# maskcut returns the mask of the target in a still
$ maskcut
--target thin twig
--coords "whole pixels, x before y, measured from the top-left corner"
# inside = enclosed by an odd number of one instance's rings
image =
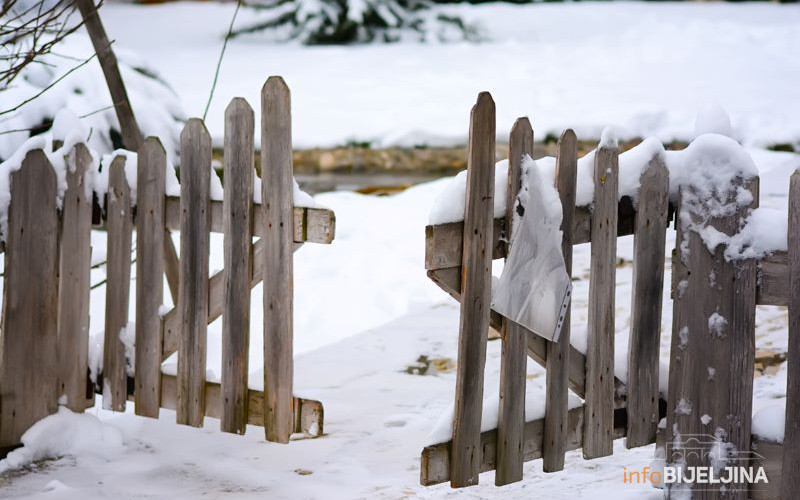
[[[81,63],[75,66],[58,78],[52,82],[35,95],[23,101],[15,107],[6,110],[0,111],[0,116],[10,113],[15,111],[44,94],[45,92],[53,87],[76,70],[87,64],[97,56],[94,54]]]
[[[228,31],[225,37],[219,58],[217,62],[215,73],[210,93],[203,115],[203,120],[205,120],[212,101],[221,67],[222,62],[228,42],[231,37],[235,21],[242,2],[238,0],[233,16],[230,23]]]

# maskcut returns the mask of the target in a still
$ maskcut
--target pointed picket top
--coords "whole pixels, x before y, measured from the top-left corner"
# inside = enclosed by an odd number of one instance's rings
[[[474,127],[491,124],[493,129],[495,125],[495,112],[496,108],[494,100],[489,92],[484,91],[479,93],[476,102],[471,111],[470,119],[471,118],[470,131],[471,137],[474,133]]]
[[[252,108],[246,99],[242,97],[233,97],[225,110],[225,117],[226,123],[230,117],[238,116],[242,116],[253,115],[254,113]]]
[[[199,118],[190,118],[186,123],[181,133],[181,141],[182,145],[187,144],[195,144],[191,141],[200,141],[201,148],[211,148],[211,139],[207,128],[203,120]]]

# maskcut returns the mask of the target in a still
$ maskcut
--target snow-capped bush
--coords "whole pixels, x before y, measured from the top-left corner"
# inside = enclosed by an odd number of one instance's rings
[[[248,8],[261,12],[264,18],[233,30],[232,36],[254,33],[263,33],[269,38],[276,41],[298,40],[306,44],[334,44],[384,42],[392,42],[408,39],[419,41],[450,41],[463,40],[478,41],[481,37],[476,27],[463,21],[460,17],[431,9],[433,3],[428,0],[255,0],[244,4]]]
[[[122,147],[120,129],[103,73],[97,60],[93,59],[83,66],[77,67],[95,53],[89,39],[83,33],[75,33],[56,45],[51,53],[41,56],[36,63],[27,65],[8,87],[0,89],[0,110],[11,110],[28,101],[17,109],[0,115],[0,161],[6,160],[30,137],[47,132],[52,126],[55,117],[61,109],[70,109],[76,114],[89,132],[86,141],[91,148],[101,153],[108,153]],[[161,139],[170,158],[174,161],[178,151],[180,129],[185,115],[177,95],[144,60],[132,53],[115,46],[121,72],[134,113],[143,136],[155,135]]]

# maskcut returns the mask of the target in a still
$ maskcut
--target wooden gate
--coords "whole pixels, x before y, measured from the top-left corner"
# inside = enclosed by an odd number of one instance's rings
[[[464,221],[427,226],[425,268],[433,281],[462,304],[452,440],[425,447],[421,457],[421,485],[431,485],[449,481],[454,488],[477,484],[481,472],[494,470],[497,486],[522,480],[523,462],[541,458],[545,473],[564,469],[564,452],[581,448],[585,460],[612,455],[614,439],[625,437],[628,449],[663,441],[673,442],[676,435],[702,433],[700,414],[690,417],[675,411],[682,401],[705,401],[702,411],[739,451],[756,450],[771,479],[769,488],[748,493],[754,498],[777,498],[781,469],[799,464],[800,424],[787,425],[787,436],[796,446],[751,441],[750,428],[752,401],[755,305],[790,305],[790,366],[787,423],[800,421],[800,359],[797,355],[800,275],[797,251],[777,252],[762,259],[728,260],[721,248],[711,253],[696,232],[683,230],[677,217],[678,238],[673,263],[674,318],[668,395],[659,393],[659,351],[666,229],[676,210],[669,202],[669,174],[662,157],[655,154],[641,174],[638,206],[618,192],[618,151],[616,145],[600,145],[593,160],[594,207],[575,207],[577,164],[576,136],[572,130],[565,130],[557,144],[555,183],[562,203],[563,255],[570,273],[573,245],[592,243],[586,354],[570,345],[569,310],[558,342],[551,342],[491,310],[491,260],[507,257],[514,204],[520,183],[522,160],[533,153],[533,131],[527,118],[519,118],[510,131],[507,216],[493,219],[495,168],[495,105],[489,93],[481,93],[471,114]],[[634,255],[627,385],[614,376],[616,237],[634,234]],[[486,345],[489,328],[501,333],[502,345],[497,429],[481,432]],[[528,357],[547,369],[545,418],[525,421],[526,361]],[[706,222],[729,234],[735,233],[758,200],[758,177],[733,180],[752,191],[754,203],[723,219]],[[708,330],[709,317],[716,312],[730,317],[729,335],[700,336],[687,345],[681,345],[682,329]],[[789,242],[800,242],[800,174],[794,173],[791,186]],[[585,400],[582,406],[568,410],[568,390]],[[719,498],[721,491],[697,493],[695,498]],[[709,379],[706,364],[715,362],[716,376]],[[667,423],[664,433],[656,429],[663,418]],[[748,491],[740,491],[731,498],[747,498]],[[708,276],[713,272],[718,280],[709,286]],[[790,275],[795,293],[790,293]]]
[[[202,427],[205,415],[220,419],[222,431],[243,434],[247,424],[264,426],[267,440],[286,443],[294,432],[318,437],[323,431],[322,403],[293,396],[292,252],[305,243],[330,243],[334,237],[335,216],[329,209],[294,206],[293,193],[290,92],[281,77],[271,77],[262,88],[261,161],[261,202],[254,202],[254,112],[243,98],[234,98],[225,112],[224,200],[211,200],[211,138],[201,120],[189,119],[181,135],[180,196],[168,196],[166,185],[167,156],[158,138],[149,137],[138,152],[136,169],[126,168],[126,155],[116,156],[110,164],[104,220],[108,232],[105,331],[103,369],[98,381],[105,408],[124,412],[127,400],[133,399],[137,415],[158,417],[160,408],[176,409],[178,423]],[[89,285],[92,216],[90,154],[81,143],[67,157],[67,187],[61,211],[56,205],[57,191],[56,173],[42,149],[29,151],[20,169],[11,175],[11,200],[5,246],[5,277],[0,369],[0,449],[13,449],[29,426],[57,410],[59,402],[78,412],[94,404],[94,386],[88,378]],[[250,289],[264,281],[264,390],[252,389],[249,384]],[[206,325],[223,316],[221,381],[206,381]],[[209,233],[224,233],[224,269],[209,277]],[[162,304],[166,266],[180,271],[167,280],[176,306],[168,311]],[[168,261],[169,230],[180,230],[180,261]],[[127,332],[130,294],[135,292],[135,332]],[[163,373],[162,362],[177,351],[177,374]],[[136,290],[131,291],[131,249],[135,231]],[[134,349],[126,352],[125,338],[135,337]]]

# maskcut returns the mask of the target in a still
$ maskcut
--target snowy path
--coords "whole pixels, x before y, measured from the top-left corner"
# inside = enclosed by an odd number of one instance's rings
[[[526,481],[501,489],[494,488],[492,472],[482,475],[480,487],[452,492],[447,484],[425,489],[419,485],[419,454],[436,419],[452,398],[454,372],[425,376],[406,374],[403,369],[424,353],[432,358],[454,358],[458,310],[449,305],[431,308],[297,358],[298,392],[324,401],[326,414],[326,435],[320,439],[297,441],[287,446],[264,443],[262,428],[250,427],[245,437],[219,433],[217,420],[207,419],[204,430],[174,425],[174,412],[163,410],[159,421],[92,409],[107,424],[120,429],[125,437],[126,449],[108,460],[88,453],[44,464],[36,473],[0,477],[0,498],[175,498],[261,498],[344,499],[367,498],[529,498],[533,491],[543,498],[567,500],[572,498],[657,499],[661,494],[647,486],[624,485],[622,481],[623,467],[649,466],[653,451],[651,446],[625,454],[619,441],[615,458],[585,462],[576,451],[568,454],[566,473],[543,474],[539,462],[526,463]],[[487,389],[497,386],[499,341],[490,342]],[[530,397],[535,397],[544,379],[542,371],[532,366]],[[605,496],[597,497],[601,486]]]

